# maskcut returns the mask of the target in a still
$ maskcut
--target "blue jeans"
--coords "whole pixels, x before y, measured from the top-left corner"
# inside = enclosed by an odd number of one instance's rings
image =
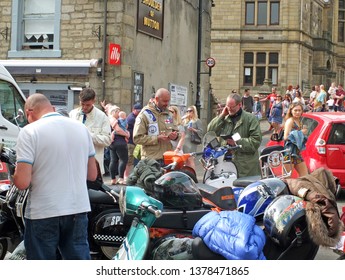
[[[63,260],[90,260],[90,253],[88,239],[88,220],[87,213],[81,213],[72,215],[33,220],[25,219],[24,245],[25,245],[28,260],[56,260],[60,254]]]

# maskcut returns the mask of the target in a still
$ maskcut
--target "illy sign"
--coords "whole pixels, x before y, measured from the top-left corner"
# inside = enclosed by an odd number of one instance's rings
[[[109,64],[114,65],[120,65],[121,63],[121,46],[118,44],[116,44],[110,43],[109,48]]]

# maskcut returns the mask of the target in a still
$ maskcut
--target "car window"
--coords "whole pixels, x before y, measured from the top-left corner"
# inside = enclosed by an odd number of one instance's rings
[[[307,135],[305,136],[309,137],[310,134],[315,130],[318,125],[318,122],[316,120],[306,117],[302,117],[302,124],[307,126],[308,130]]]
[[[27,121],[24,114],[24,101],[20,94],[14,86],[6,81],[0,81],[0,101],[1,113],[3,117],[14,124],[17,124],[21,126],[26,125]],[[23,123],[19,124],[19,122],[21,119]]]
[[[328,139],[328,143],[327,144],[339,145],[340,144],[344,145],[345,143],[345,123],[335,123],[334,125],[333,123],[332,129],[330,133],[330,135]]]

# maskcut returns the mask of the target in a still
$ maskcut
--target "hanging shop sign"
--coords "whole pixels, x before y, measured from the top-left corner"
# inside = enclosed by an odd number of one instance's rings
[[[138,0],[138,10],[137,27],[137,31],[141,32],[159,39],[163,39],[163,30],[164,0]]]

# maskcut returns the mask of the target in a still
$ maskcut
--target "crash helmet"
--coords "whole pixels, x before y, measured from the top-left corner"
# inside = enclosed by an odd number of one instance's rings
[[[198,208],[202,206],[202,197],[195,183],[191,177],[186,174],[182,172],[176,171],[172,171],[163,175],[154,182],[154,187],[153,196],[162,202],[164,206],[181,209],[188,210]]]
[[[238,211],[248,214],[254,217],[258,221],[262,221],[265,209],[271,203],[275,197],[285,194],[289,194],[288,188],[285,182],[277,178],[268,178],[259,180],[248,185],[240,194],[238,200]]]
[[[282,247],[288,247],[291,243],[298,235],[302,236],[303,233],[307,226],[306,217],[306,201],[296,196],[292,195],[283,195],[274,199],[270,205],[266,208],[263,219],[264,230],[271,239],[278,245]]]

